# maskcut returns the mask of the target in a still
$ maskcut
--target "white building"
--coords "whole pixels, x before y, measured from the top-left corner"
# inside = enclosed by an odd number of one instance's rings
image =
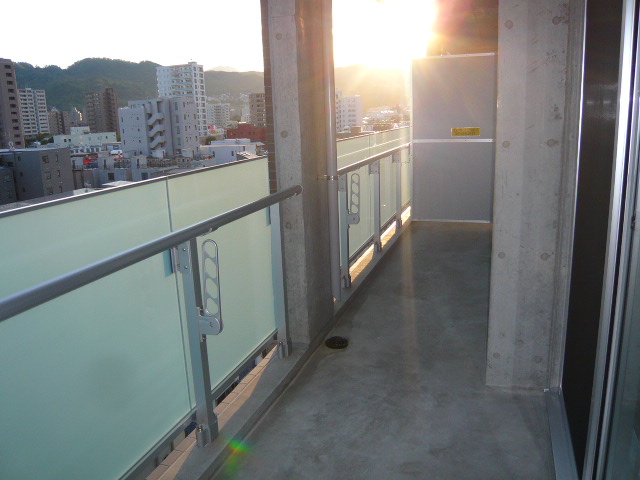
[[[71,127],[69,135],[62,134],[53,136],[53,144],[57,147],[69,147],[71,154],[82,153],[95,153],[108,150],[118,143],[116,132],[109,132],[91,133],[90,128],[86,126],[82,127]]]
[[[50,134],[48,114],[45,91],[36,89],[27,88],[23,89],[19,89],[19,105],[24,137],[34,137],[40,134]]]
[[[363,109],[361,95],[345,96],[342,91],[336,91],[336,128],[337,132],[341,132],[349,127],[362,125],[363,117]]]
[[[128,107],[119,109],[120,125],[120,132],[123,151],[135,155],[151,155],[159,157],[166,155],[174,156],[178,155],[191,156],[197,150],[199,143],[198,117],[195,103],[191,97],[172,97],[133,101],[128,101]]]
[[[263,145],[261,142],[253,142],[249,139],[243,138],[237,139],[229,139],[211,142],[207,145],[199,147],[201,156],[210,161],[209,165],[217,165],[255,157],[257,156],[257,149]]]
[[[221,127],[225,128],[230,120],[230,103],[219,103],[215,104],[207,103],[206,106],[206,111],[207,123],[208,127],[215,126],[219,128]]]
[[[203,67],[195,62],[191,62],[187,64],[170,66],[161,66],[156,69],[157,73],[158,97],[191,97],[195,101],[198,129],[198,135],[201,137],[207,137],[207,123],[206,100],[205,84]]]

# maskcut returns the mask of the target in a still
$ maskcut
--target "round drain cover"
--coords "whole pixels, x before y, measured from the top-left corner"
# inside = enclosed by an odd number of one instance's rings
[[[343,349],[347,347],[349,342],[346,338],[338,336],[335,336],[330,338],[325,341],[325,345],[329,348],[334,349]]]

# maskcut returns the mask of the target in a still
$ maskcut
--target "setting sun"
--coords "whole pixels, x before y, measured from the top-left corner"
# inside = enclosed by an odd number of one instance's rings
[[[333,13],[334,56],[336,66],[343,66],[357,64],[380,68],[409,68],[412,59],[426,56],[432,28],[437,12],[435,0],[350,0],[346,2],[334,2]]]

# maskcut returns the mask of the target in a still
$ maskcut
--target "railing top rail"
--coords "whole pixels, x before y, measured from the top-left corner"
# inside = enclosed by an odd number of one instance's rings
[[[359,169],[360,168],[370,164],[380,159],[387,157],[404,149],[410,148],[411,143],[406,143],[396,147],[377,154],[341,168],[337,170],[338,175],[343,175]]]
[[[76,270],[4,298],[0,300],[0,322],[5,320],[102,278],[171,248],[200,235],[212,232],[225,225],[289,198],[302,193],[301,185],[296,185],[190,226],[176,231]]]
[[[73,195],[68,192],[57,195],[61,198],[50,199],[47,197],[39,197],[45,200],[39,200],[37,199],[15,202],[22,205],[18,207],[7,209],[3,209],[6,205],[0,207],[0,219],[11,216],[44,208],[53,207],[61,204],[85,200],[87,194],[93,198],[99,195],[107,195],[127,189],[135,188],[153,183],[165,182],[174,178],[201,173],[207,171],[231,167],[259,160],[266,159],[265,155],[248,159],[238,160],[228,163],[206,167],[202,167],[180,172],[166,173],[161,176],[128,184],[110,188],[98,189],[90,193],[81,195]],[[159,168],[165,168],[165,172],[176,166],[158,167]]]
[[[375,131],[369,131],[358,134],[344,138],[340,138],[335,141],[337,142],[342,142],[358,138],[366,137],[378,134],[405,129],[409,129],[409,126],[402,126],[385,130]]]

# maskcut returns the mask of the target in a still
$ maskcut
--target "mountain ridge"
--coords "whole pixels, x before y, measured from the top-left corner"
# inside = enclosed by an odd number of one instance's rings
[[[156,67],[160,65],[150,61],[134,62],[105,58],[88,58],[78,61],[64,69],[54,65],[40,67],[24,62],[15,63],[18,88],[29,88],[46,90],[48,108],[55,107],[61,110],[68,110],[74,107],[81,109],[85,106],[84,93],[110,87],[116,90],[121,106],[126,106],[128,101],[156,97]],[[394,105],[407,102],[407,91],[404,73],[399,70],[371,69],[358,64],[352,66],[335,68],[336,89],[341,90],[346,94],[358,94],[362,96],[364,109],[382,105]],[[263,72],[250,71],[244,72],[217,70],[206,70],[205,75],[205,83],[207,95],[214,96],[225,93],[236,95],[243,93],[259,93],[264,91],[264,83]]]

